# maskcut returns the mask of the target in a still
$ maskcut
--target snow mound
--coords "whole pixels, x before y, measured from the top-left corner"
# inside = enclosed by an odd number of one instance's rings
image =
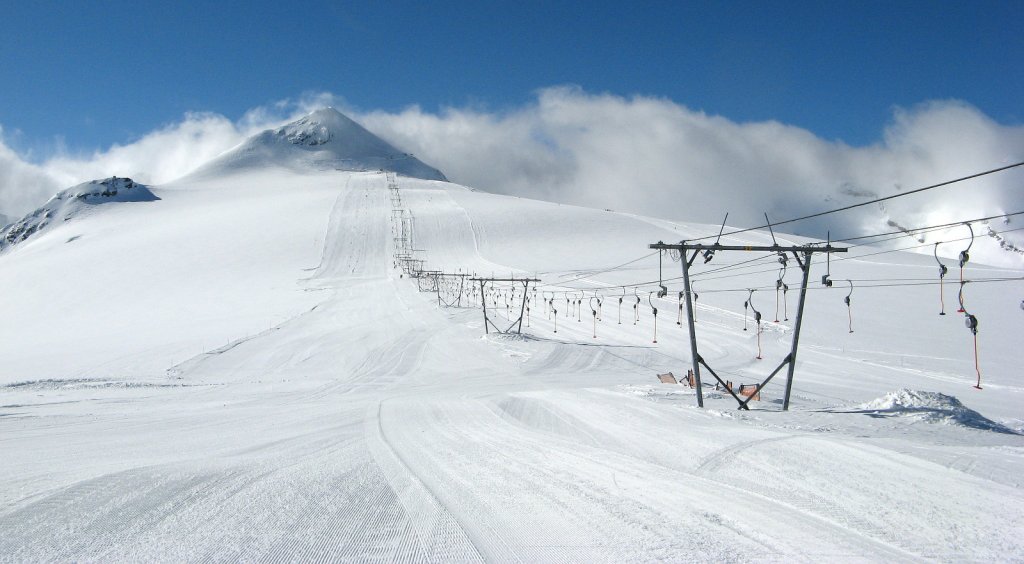
[[[410,154],[400,151],[333,108],[323,108],[287,125],[260,133],[199,168],[192,176],[204,176],[263,166],[276,166],[299,171],[312,169],[357,171],[388,170],[407,176],[429,180],[447,181],[446,177],[438,170],[423,163]]]
[[[68,221],[97,205],[116,202],[143,202],[159,200],[145,185],[139,184],[128,178],[111,177],[106,179],[90,181],[59,192],[42,206],[24,217],[0,229],[0,251],[23,241],[54,224]]]
[[[977,429],[1016,434],[1012,429],[988,419],[979,413],[965,406],[955,397],[936,392],[900,389],[857,407],[875,417],[908,417],[931,423],[953,424]]]

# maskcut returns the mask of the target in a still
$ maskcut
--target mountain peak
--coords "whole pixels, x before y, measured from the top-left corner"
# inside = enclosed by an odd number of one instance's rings
[[[316,146],[326,144],[337,136],[341,138],[354,135],[363,137],[363,132],[370,133],[332,107],[325,107],[317,110],[298,120],[276,130],[277,135],[284,135],[289,142],[297,145]]]
[[[52,225],[66,222],[88,211],[96,205],[121,202],[147,202],[159,200],[146,186],[135,182],[130,178],[116,177],[89,181],[61,191],[56,194],[42,206],[19,220],[0,229],[0,251],[21,242]]]
[[[263,131],[200,168],[197,173],[206,174],[218,171],[230,171],[270,165],[301,170],[390,170],[407,176],[433,180],[447,180],[440,171],[423,163],[410,154],[402,152],[332,107],[326,107],[317,110],[295,121],[275,129]]]

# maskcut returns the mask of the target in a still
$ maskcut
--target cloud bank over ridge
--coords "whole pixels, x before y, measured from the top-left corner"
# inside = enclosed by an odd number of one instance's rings
[[[455,181],[497,192],[667,217],[716,223],[728,210],[732,226],[763,224],[763,211],[778,220],[887,195],[1024,160],[1024,126],[1001,126],[965,102],[932,101],[911,109],[897,109],[880,142],[863,148],[823,139],[806,130],[776,122],[741,123],[695,111],[664,99],[587,94],[571,87],[542,90],[535,104],[502,114],[466,109],[448,109],[436,115],[411,107],[400,113],[371,112],[360,117],[366,126],[444,170]],[[970,183],[887,203],[886,212],[908,225],[924,225],[952,215],[962,219],[1024,209],[1024,171],[1012,171]],[[818,223],[795,224],[787,229],[821,237],[830,227],[835,234],[848,235],[886,230],[879,207],[867,207],[862,212],[822,218]]]
[[[333,94],[321,93],[252,110],[236,123],[218,114],[190,114],[133,142],[85,155],[58,154],[38,162],[28,162],[0,141],[0,212],[18,215],[43,203],[53,192],[82,181],[113,175],[131,176],[142,183],[159,184],[181,176],[260,130],[273,127],[323,105],[333,104],[387,141],[442,170],[452,181],[493,192],[713,224],[730,211],[729,225],[743,226],[763,223],[763,211],[778,220],[882,196],[1024,160],[1024,125],[1001,125],[964,101],[929,101],[912,108],[897,108],[877,143],[859,148],[820,138],[807,130],[773,121],[743,123],[693,110],[664,98],[594,94],[570,87],[541,89],[532,103],[500,111],[472,108],[446,108],[434,114],[413,106],[398,112],[354,111]],[[789,226],[784,230],[814,236],[847,236],[890,230],[887,219],[909,227],[1024,210],[1024,170],[1017,169],[993,176],[860,210]]]

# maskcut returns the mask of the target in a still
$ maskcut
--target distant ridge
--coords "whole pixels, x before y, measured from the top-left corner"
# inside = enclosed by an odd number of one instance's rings
[[[106,179],[94,180],[60,191],[41,207],[0,229],[0,250],[16,245],[51,226],[68,221],[88,211],[96,205],[120,202],[146,202],[160,200],[145,186],[125,177],[111,177]]]
[[[317,110],[302,118],[279,128],[264,131],[251,137],[241,144],[202,166],[191,175],[208,175],[266,166],[275,166],[298,170],[389,170],[406,176],[430,180],[448,181],[445,175],[438,170],[425,164],[410,154],[402,152],[332,107]]]

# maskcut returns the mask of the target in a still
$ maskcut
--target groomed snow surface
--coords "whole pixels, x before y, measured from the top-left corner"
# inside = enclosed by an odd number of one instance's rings
[[[669,294],[658,305],[658,344],[645,291],[635,325],[629,287],[618,323],[618,285],[658,280],[657,255],[608,271],[651,252],[646,245],[715,233],[716,225],[683,225],[621,214],[486,194],[443,182],[398,176],[403,207],[415,213],[415,244],[429,269],[538,277],[556,297],[558,333],[539,293],[522,337],[485,335],[480,309],[442,308],[395,267],[389,191],[382,172],[237,168],[151,188],[159,199],[104,206],[43,231],[0,255],[0,561],[294,560],[427,561],[1008,561],[1024,559],[1024,389],[1020,369],[1020,285],[968,283],[965,303],[982,320],[979,341],[984,390],[975,390],[972,338],[956,308],[956,282],[946,284],[946,317],[939,317],[938,286],[858,287],[852,295],[853,333],[848,332],[845,283],[821,290],[822,263],[814,265],[791,410],[780,412],[784,377],[773,379],[749,412],[736,411],[733,399],[708,387],[703,410],[687,386],[657,383],[656,373],[686,374],[690,356],[685,325],[676,325],[679,265],[665,257]],[[798,268],[787,270],[789,321],[775,322],[775,291],[759,289],[752,300],[763,315],[762,357],[757,361],[756,330],[742,331],[746,287],[774,287],[778,266],[772,257],[745,270],[709,271],[753,257],[722,252],[708,265],[696,262],[697,330],[706,362],[736,384],[760,381],[785,356],[794,325]],[[938,271],[931,257],[899,253],[853,258],[873,250],[860,247],[830,264],[834,280],[923,278]],[[596,339],[586,297],[580,321],[566,316],[563,288],[593,288],[604,296]],[[1008,277],[1016,273],[970,264],[967,277]],[[771,236],[753,231],[722,243],[766,244]]]

